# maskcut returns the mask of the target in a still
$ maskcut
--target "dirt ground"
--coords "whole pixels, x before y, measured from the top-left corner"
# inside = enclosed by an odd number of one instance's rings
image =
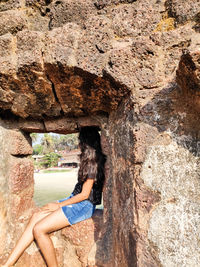
[[[41,206],[49,202],[64,198],[70,195],[71,191],[72,192],[77,180],[78,169],[76,168],[77,169],[72,169],[66,172],[44,173],[34,173],[35,188],[34,189],[34,200],[36,204],[36,205]]]

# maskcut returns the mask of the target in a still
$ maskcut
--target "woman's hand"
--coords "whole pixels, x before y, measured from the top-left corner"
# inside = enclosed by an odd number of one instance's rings
[[[47,204],[41,208],[42,211],[51,212],[52,212],[60,208],[59,203],[55,202],[52,202]]]

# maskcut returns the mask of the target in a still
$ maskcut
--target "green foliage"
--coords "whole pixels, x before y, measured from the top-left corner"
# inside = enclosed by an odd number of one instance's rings
[[[55,149],[59,151],[62,150],[67,150],[65,149],[70,150],[77,149],[78,147],[78,135],[76,134],[69,134],[67,135],[53,136],[53,140],[55,145]]]
[[[46,168],[57,166],[59,158],[61,158],[61,154],[60,156],[59,154],[54,152],[50,152],[50,153],[44,155],[44,156],[41,162],[41,165],[45,167]]]
[[[43,153],[46,154],[47,154],[54,151],[54,144],[52,135],[51,135],[47,133],[45,133],[41,141],[41,145],[43,146]]]
[[[78,138],[78,134],[72,134],[64,135],[52,134],[46,133],[41,135],[36,133],[33,133],[29,136],[31,136],[33,143],[39,140],[40,140],[40,145],[43,147],[42,152],[43,154],[47,154],[53,152],[63,150],[68,150],[70,151],[78,148],[78,142],[79,144]],[[36,145],[34,145],[34,147],[37,151],[35,151],[35,155],[41,154],[41,152],[38,153],[38,149],[40,150],[38,144]]]
[[[61,156],[56,153],[63,150],[67,150],[70,151],[78,148],[78,134],[74,134],[62,135],[46,133],[42,134],[33,133],[30,135],[32,139],[32,143],[37,142],[37,144],[33,145],[33,155],[43,155],[45,156],[34,161],[35,168],[37,169],[46,168],[50,167],[57,166],[58,162],[58,160]]]
[[[33,146],[33,155],[42,155],[43,153],[43,146],[39,144],[37,144]]]
[[[37,141],[38,138],[38,134],[36,133],[31,133],[30,136],[32,140],[33,143]]]

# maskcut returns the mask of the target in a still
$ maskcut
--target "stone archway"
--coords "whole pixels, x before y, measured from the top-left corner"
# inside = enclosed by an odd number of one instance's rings
[[[48,132],[67,133],[76,132],[78,126],[97,125],[101,128],[103,149],[108,156],[106,171],[106,181],[104,193],[104,201],[105,205],[101,238],[96,242],[90,255],[90,260],[98,266],[132,266],[132,264],[143,266],[151,265],[156,266],[168,264],[168,248],[172,246],[176,253],[180,253],[191,265],[192,259],[181,250],[184,241],[179,234],[180,217],[184,214],[183,234],[191,226],[190,231],[192,238],[186,248],[190,250],[195,248],[198,217],[198,206],[199,184],[198,177],[199,155],[199,141],[198,136],[199,128],[198,119],[196,115],[199,109],[198,92],[193,88],[198,88],[198,80],[193,78],[194,82],[190,83],[190,77],[197,77],[198,70],[197,65],[199,54],[190,55],[182,56],[177,73],[177,83],[171,83],[160,91],[149,101],[138,109],[138,103],[135,103],[133,97],[128,94],[108,113],[102,112],[87,117],[82,116],[74,118],[63,115],[56,117],[21,118],[7,111],[2,113],[1,128],[1,219],[3,223],[1,228],[2,252],[13,244],[9,242],[15,236],[14,229],[20,230],[33,207],[32,198],[33,191],[30,179],[32,170],[31,163],[28,157],[32,152],[29,135],[32,132]],[[33,263],[37,258],[39,266],[43,264],[33,248],[23,259],[25,263],[33,255]],[[180,249],[176,250],[172,245],[171,238],[175,238],[180,243]],[[67,256],[58,250],[62,261]],[[173,230],[173,221],[177,222],[177,229]],[[54,240],[63,240],[62,236],[56,236]],[[194,224],[190,225],[189,217],[194,219]],[[19,218],[20,224],[16,226],[15,219]],[[162,250],[164,254],[160,256],[158,248]],[[76,260],[75,255],[72,248],[71,253]],[[190,175],[190,182],[188,183],[188,171]],[[187,102],[189,96],[192,102]],[[157,239],[158,235],[162,239]],[[197,252],[195,257],[199,257]],[[70,233],[66,232],[65,236]],[[163,229],[167,229],[166,233]],[[168,241],[164,241],[166,237]]]
[[[16,73],[1,74],[2,97],[1,108],[2,156],[6,161],[6,165],[2,164],[2,169],[7,171],[6,175],[2,174],[2,185],[4,184],[2,192],[2,214],[8,214],[3,220],[7,226],[2,228],[2,247],[1,252],[9,251],[9,249],[15,243],[18,236],[13,233],[16,231],[15,222],[19,221],[17,232],[20,233],[28,217],[34,209],[33,196],[33,168],[32,163],[29,157],[32,153],[31,141],[29,134],[33,132],[52,132],[65,134],[70,133],[77,132],[79,127],[84,126],[93,125],[100,126],[102,133],[102,145],[104,153],[109,156],[107,162],[109,163],[110,147],[108,136],[108,121],[109,113],[116,110],[123,97],[127,97],[130,91],[106,73],[100,76],[84,71],[77,67],[70,67],[56,60],[56,64],[43,62],[43,66],[36,63],[19,67]],[[97,247],[93,253],[92,261],[95,265],[96,257],[101,261],[106,264],[111,261],[112,239],[112,231],[111,200],[110,195],[111,191],[110,178],[106,180],[104,195],[104,203],[105,207],[104,218],[104,226],[102,230],[104,233],[104,239],[99,240]],[[38,253],[29,253],[32,255],[30,259],[29,265],[36,262]],[[19,266],[28,260],[26,252],[19,263]],[[109,164],[106,166],[106,177],[109,178]],[[83,254],[82,261],[87,262],[86,255]],[[6,135],[9,139],[9,142],[4,142]],[[37,264],[42,265],[41,256]],[[67,257],[64,251],[60,257]],[[7,234],[9,228],[9,237]],[[80,264],[79,260],[76,264]]]
[[[88,70],[85,64],[89,58],[82,58],[83,62],[80,64],[82,53],[78,65],[75,58],[76,44],[81,37],[81,29],[71,22],[70,24],[45,33],[28,30],[19,31],[16,36],[10,35],[5,35],[1,40],[1,46],[7,45],[4,55],[2,55],[3,63],[0,76],[1,88],[0,87],[1,95],[0,112],[3,120],[2,131],[4,136],[9,136],[9,139],[14,141],[13,146],[16,151],[13,154],[12,149],[7,151],[7,144],[1,144],[6,147],[2,149],[2,157],[7,158],[9,166],[1,166],[10,170],[7,175],[2,177],[6,180],[7,189],[3,193],[3,201],[8,203],[5,209],[9,216],[4,219],[9,221],[10,236],[14,237],[14,228],[10,227],[17,218],[24,218],[24,212],[28,215],[33,207],[32,197],[33,193],[33,180],[29,179],[32,175],[33,170],[28,156],[33,152],[30,146],[29,133],[34,132],[44,132],[69,133],[78,131],[78,126],[91,125],[96,125],[100,126],[102,130],[106,153],[107,155],[109,148],[109,143],[107,139],[107,130],[109,112],[116,110],[119,103],[129,92],[126,86],[117,81],[105,71],[100,76],[98,69],[94,65],[94,71]],[[7,236],[2,244],[2,252],[11,245]],[[110,250],[108,250],[104,256],[106,261],[110,261]],[[96,59],[103,55],[96,53]],[[5,227],[2,234],[4,236],[7,231]],[[105,228],[109,235],[111,239],[111,232]],[[108,193],[105,192],[105,204]],[[104,222],[108,216],[108,211],[104,218]],[[14,212],[9,208],[15,206]],[[9,155],[4,154],[5,149]],[[10,49],[15,45],[16,49]],[[28,150],[23,150],[25,146]]]

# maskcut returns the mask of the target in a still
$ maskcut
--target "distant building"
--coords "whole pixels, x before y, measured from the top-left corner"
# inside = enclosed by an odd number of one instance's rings
[[[75,168],[79,166],[80,161],[79,157],[80,153],[81,153],[79,149],[74,150],[69,152],[67,151],[61,151],[57,152],[62,156],[59,160],[58,163],[58,167],[73,167]]]

